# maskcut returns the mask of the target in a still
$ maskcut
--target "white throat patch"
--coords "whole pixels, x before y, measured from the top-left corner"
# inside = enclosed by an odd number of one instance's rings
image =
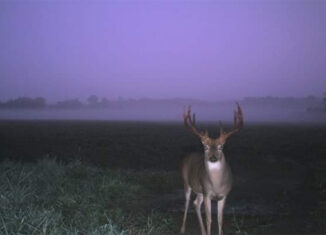
[[[208,169],[211,170],[217,170],[221,169],[221,161],[213,162],[209,162],[208,160]]]

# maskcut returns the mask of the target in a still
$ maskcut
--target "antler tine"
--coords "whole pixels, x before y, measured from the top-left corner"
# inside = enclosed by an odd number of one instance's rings
[[[204,134],[197,130],[196,125],[195,127],[196,117],[194,112],[192,115],[194,117],[191,117],[191,106],[188,106],[188,110],[186,111],[184,106],[183,112],[184,124],[184,125],[194,133],[201,138],[204,137]]]
[[[237,118],[236,118],[238,122],[237,121],[238,127],[239,129],[243,127],[243,113],[241,108],[238,102],[236,103],[237,105],[237,113],[236,111],[237,115]]]
[[[233,122],[234,120],[234,125],[233,125],[235,129],[236,127],[238,117],[237,112],[238,111],[234,110],[234,116],[233,120],[234,118]]]
[[[196,125],[196,115],[197,114],[193,113],[192,121],[193,125]]]
[[[220,119],[219,121],[220,135],[220,136],[223,135],[224,132],[223,129],[222,121]]]
[[[188,110],[185,105],[183,108],[183,113],[184,125],[187,127],[189,127],[188,121],[191,111],[191,106],[188,106]]]
[[[183,106],[183,113],[184,125],[187,126],[187,122],[186,121],[187,119],[186,106]]]
[[[223,133],[223,137],[225,140],[233,134],[239,131],[243,126],[243,115],[242,110],[238,102],[236,103],[237,107],[236,110],[234,112],[234,129],[227,133]]]

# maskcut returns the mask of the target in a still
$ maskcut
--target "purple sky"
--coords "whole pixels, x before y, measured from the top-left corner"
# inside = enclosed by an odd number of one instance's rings
[[[247,96],[301,96],[314,95],[321,96],[326,90],[326,1],[279,1],[218,1],[183,1],[179,0],[115,1],[81,1],[29,0],[23,1],[11,0],[0,3],[0,101],[21,96],[44,96],[50,101],[79,97],[85,99],[91,94],[113,98],[121,97],[130,98],[172,98],[176,97],[205,99],[209,100],[238,99]]]

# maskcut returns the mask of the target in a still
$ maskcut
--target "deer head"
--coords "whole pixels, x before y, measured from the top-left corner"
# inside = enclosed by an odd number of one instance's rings
[[[243,126],[243,114],[240,105],[236,103],[237,107],[234,113],[234,126],[232,130],[226,133],[223,129],[221,121],[220,124],[220,134],[218,138],[214,139],[215,138],[210,138],[207,130],[203,131],[199,131],[196,126],[196,116],[194,112],[192,115],[191,109],[190,105],[187,110],[184,106],[183,115],[184,125],[196,135],[200,138],[205,150],[205,158],[211,162],[215,162],[221,159],[223,155],[222,153],[223,147],[229,137],[234,134],[238,132]]]

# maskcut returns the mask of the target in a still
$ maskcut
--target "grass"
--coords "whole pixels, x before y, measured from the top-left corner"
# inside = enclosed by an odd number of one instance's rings
[[[155,181],[160,178],[160,173],[135,173],[130,171],[124,172],[98,168],[84,165],[77,161],[67,164],[58,163],[55,159],[46,158],[35,163],[18,163],[10,161],[5,161],[0,164],[0,234],[124,234],[168,234],[173,225],[168,215],[149,210],[146,206],[146,200],[152,197],[158,189],[147,186],[146,180],[149,175],[153,176]]]
[[[182,157],[189,152],[202,150],[200,142],[186,130],[181,123],[109,122],[75,121],[0,121],[0,234],[176,234],[181,222],[183,205],[182,184],[178,171],[178,167]],[[225,218],[225,230],[227,234],[326,234],[326,150],[325,145],[326,127],[321,125],[257,124],[246,124],[244,129],[229,140],[223,150],[234,174],[234,186],[227,200]],[[190,214],[189,218],[190,234],[197,234],[199,228],[195,214]],[[217,134],[217,125],[199,123],[199,127],[206,127],[213,136]],[[254,208],[266,208],[263,214],[254,214],[240,208]]]

